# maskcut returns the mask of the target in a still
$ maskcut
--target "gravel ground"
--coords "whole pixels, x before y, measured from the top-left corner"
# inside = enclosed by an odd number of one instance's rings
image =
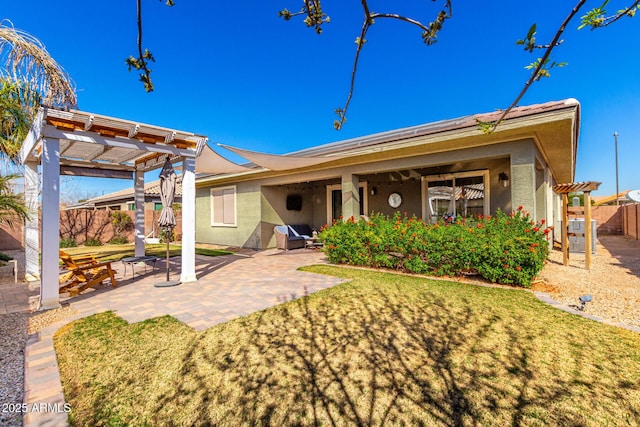
[[[22,412],[16,409],[10,405],[21,405],[23,401],[24,381],[24,351],[26,343],[29,313],[13,313],[0,315],[0,335],[2,339],[2,345],[0,349],[0,365],[2,369],[2,375],[0,375],[0,403],[2,407],[0,411],[0,426],[7,427],[22,426]]]
[[[578,298],[582,295],[592,295],[593,301],[586,304],[585,312],[594,315],[612,323],[620,323],[640,327],[640,241],[631,240],[621,236],[600,236],[597,248],[597,254],[592,258],[592,270],[586,270],[584,254],[570,254],[570,262],[568,266],[563,266],[562,252],[558,250],[552,251],[548,262],[539,277],[541,281],[534,284],[534,290],[546,292],[555,300],[566,306],[576,306],[580,304]]]
[[[23,412],[10,405],[22,405],[24,398],[24,352],[28,335],[35,333],[57,321],[77,314],[77,310],[69,306],[38,313],[23,312],[0,315],[0,337],[2,337],[2,345],[0,349],[0,365],[2,369],[2,375],[0,375],[0,427],[19,427],[23,425]]]

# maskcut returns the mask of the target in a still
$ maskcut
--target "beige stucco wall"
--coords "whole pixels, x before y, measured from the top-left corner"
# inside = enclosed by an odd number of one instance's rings
[[[422,203],[421,176],[480,170],[489,170],[489,181],[488,185],[491,214],[499,208],[507,212],[520,205],[536,216],[546,215],[546,206],[552,203],[547,194],[549,186],[544,170],[538,175],[535,166],[536,156],[540,157],[532,139],[473,148],[358,164],[348,167],[300,172],[296,174],[284,174],[235,183],[237,187],[237,227],[212,227],[210,223],[210,185],[198,187],[196,197],[196,241],[259,248],[274,247],[273,225],[306,223],[317,230],[327,223],[327,185],[348,182],[367,181],[367,190],[364,195],[368,203],[368,213],[374,211],[393,216],[394,211],[386,202],[391,191],[403,194],[403,203],[397,211],[422,216]],[[302,211],[287,211],[286,206],[287,194],[302,194],[303,206]],[[398,175],[397,171],[417,173],[416,177],[388,180],[391,173]],[[510,185],[504,188],[498,181],[498,176],[502,171],[510,176]],[[218,186],[226,186],[231,183],[222,181]],[[377,193],[373,196],[370,191],[375,187]],[[537,205],[543,206],[538,213]]]
[[[253,248],[260,248],[260,233],[261,199],[260,188],[258,184],[249,182],[236,184],[236,226],[211,226],[211,204],[210,189],[216,187],[202,188],[196,188],[196,242],[212,243]]]

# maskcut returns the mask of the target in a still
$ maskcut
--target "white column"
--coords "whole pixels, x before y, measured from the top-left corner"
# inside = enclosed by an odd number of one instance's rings
[[[342,185],[342,208],[343,218],[346,220],[353,216],[355,221],[358,221],[360,217],[360,205],[361,203],[359,193],[359,176],[348,173],[343,174],[341,179]]]
[[[195,158],[189,158],[183,157],[182,200],[181,206],[182,222],[182,243],[181,282],[185,283],[197,280],[195,272]]]
[[[145,214],[144,175],[144,171],[140,169],[136,169],[134,176],[134,202],[135,206],[134,223],[135,255],[136,256],[145,256]]]
[[[59,286],[58,282],[59,270],[58,262],[59,258],[59,223],[60,219],[59,206],[60,196],[59,192],[60,170],[60,144],[58,139],[42,139],[43,150],[42,155],[42,178],[43,182],[42,189],[42,264],[40,298],[40,310],[45,310],[60,307],[59,300]]]
[[[29,281],[40,280],[39,255],[39,223],[38,212],[39,204],[38,195],[39,183],[37,169],[38,164],[34,162],[28,162],[25,164],[24,179],[24,183],[25,201],[30,213],[30,219],[26,221],[25,228],[25,254],[26,264],[25,269],[26,273],[25,278]]]
[[[511,154],[510,163],[510,173],[512,210],[522,205],[523,209],[530,213],[533,219],[536,214],[536,177],[534,148],[533,143],[528,141],[515,146]]]

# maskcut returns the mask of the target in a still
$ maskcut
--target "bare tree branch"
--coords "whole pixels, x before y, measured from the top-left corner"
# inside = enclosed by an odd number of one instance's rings
[[[340,119],[334,121],[334,128],[339,131],[346,121],[346,116],[355,88],[355,84],[359,59],[363,47],[366,42],[365,36],[376,18],[386,18],[399,20],[417,26],[423,30],[422,36],[425,43],[428,45],[435,43],[435,37],[442,27],[443,21],[451,17],[452,4],[450,0],[447,0],[445,8],[450,12],[443,10],[439,12],[435,20],[427,26],[418,20],[397,14],[387,13],[372,13],[369,8],[367,0],[361,0],[364,15],[364,19],[360,35],[356,40],[357,49],[355,54],[347,100],[342,108],[337,108],[335,111]]]
[[[371,19],[386,18],[390,18],[400,20],[417,26],[424,31],[429,31],[429,28],[427,27],[419,21],[413,19],[408,17],[402,16],[397,14],[385,13],[375,13],[371,15]]]
[[[605,18],[605,22],[600,26],[605,27],[615,22],[624,16],[633,16],[633,15],[640,4],[640,0],[635,0],[631,5],[624,10],[618,12],[617,14],[607,18]]]
[[[148,62],[155,62],[154,57],[148,49],[143,50],[142,45],[143,28],[142,19],[142,13],[141,0],[137,0],[137,20],[138,34],[137,41],[138,57],[131,56],[125,59],[125,63],[126,63],[130,72],[132,68],[140,70],[139,79],[144,85],[146,92],[152,92],[154,88],[151,78],[151,70],[148,66]]]
[[[346,114],[354,92],[357,69],[359,59],[362,48],[366,42],[365,36],[371,24],[369,20],[365,19],[360,35],[356,40],[357,48],[354,60],[351,76],[350,86],[347,98],[344,107],[335,109],[336,114],[339,116],[339,120],[334,120],[334,127],[336,130],[340,130],[346,121]]]
[[[524,85],[519,94],[509,107],[505,110],[503,112],[497,120],[487,124],[490,126],[484,128],[488,132],[494,131],[499,124],[504,120],[511,110],[516,107],[519,102],[528,90],[532,83],[539,79],[541,71],[546,65],[553,49],[560,44],[560,38],[569,22],[573,19],[586,2],[586,0],[580,0],[574,7],[562,23],[556,33],[553,39],[546,48],[544,55],[539,60],[537,65],[533,71],[530,77]]]

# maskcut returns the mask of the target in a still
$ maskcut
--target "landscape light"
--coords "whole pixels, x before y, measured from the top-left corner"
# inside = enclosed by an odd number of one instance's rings
[[[581,303],[580,310],[583,311],[584,311],[585,305],[587,302],[591,302],[592,300],[592,295],[582,295],[584,296],[580,296],[579,299]]]

